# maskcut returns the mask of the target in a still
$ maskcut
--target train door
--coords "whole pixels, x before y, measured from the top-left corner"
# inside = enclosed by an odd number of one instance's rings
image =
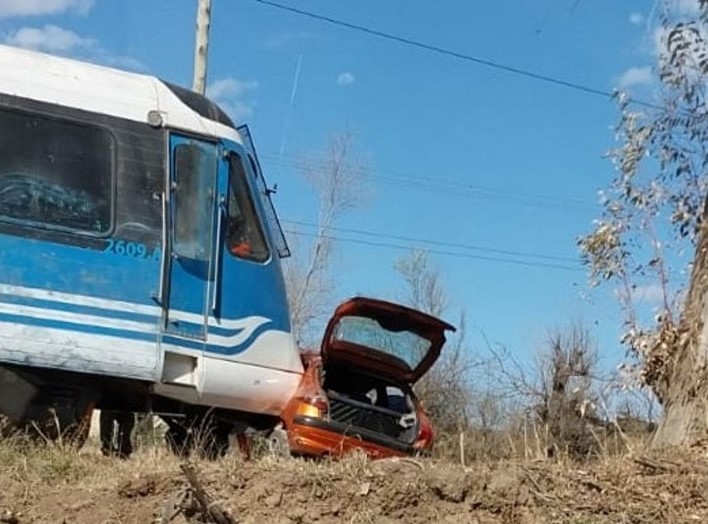
[[[224,210],[224,197],[228,176],[228,169],[222,158],[222,149],[219,144],[179,135],[172,135],[170,139],[170,175],[168,219],[168,255],[166,287],[166,317],[164,325],[165,333],[187,338],[206,340],[208,323],[211,310],[216,309],[217,294],[215,293],[221,256],[219,252]]]

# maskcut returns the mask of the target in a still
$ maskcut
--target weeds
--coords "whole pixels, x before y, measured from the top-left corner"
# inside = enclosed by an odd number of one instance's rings
[[[551,460],[537,457],[536,450],[544,448],[543,431],[528,429],[527,434],[501,435],[476,449],[479,434],[465,434],[465,453],[480,454],[463,468],[459,466],[459,435],[441,439],[453,449],[454,464],[442,459],[394,459],[371,462],[359,452],[337,461],[284,458],[264,449],[249,462],[235,449],[217,461],[191,457],[190,463],[214,501],[243,522],[349,522],[356,523],[453,521],[451,515],[469,515],[469,522],[504,523],[504,516],[526,522],[577,524],[607,524],[611,522],[688,522],[692,518],[708,518],[708,505],[699,494],[708,478],[708,462],[701,458],[637,459],[613,452],[611,443],[603,444],[603,453],[580,462],[560,453]],[[147,522],[165,506],[174,494],[184,489],[180,466],[185,462],[174,456],[163,442],[140,446],[129,461],[101,456],[97,443],[90,440],[82,450],[15,435],[0,439],[0,512],[39,507],[35,521],[102,522]],[[515,456],[513,461],[481,455],[490,450]],[[65,496],[75,502],[64,505]],[[618,440],[633,438],[626,434]],[[129,483],[134,489],[122,488]]]
[[[86,459],[78,454],[75,447],[59,444],[39,442],[26,436],[20,435],[14,435],[0,439],[0,469],[9,477],[22,482],[32,481],[52,484],[74,482],[82,478],[91,470],[92,466]]]

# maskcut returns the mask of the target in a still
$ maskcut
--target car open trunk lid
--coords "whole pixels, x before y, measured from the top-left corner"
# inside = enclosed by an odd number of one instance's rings
[[[338,306],[325,331],[321,351],[324,364],[350,365],[378,376],[402,383],[413,384],[426,373],[438,358],[445,340],[445,331],[456,331],[453,326],[432,316],[404,306],[380,300],[356,296]]]

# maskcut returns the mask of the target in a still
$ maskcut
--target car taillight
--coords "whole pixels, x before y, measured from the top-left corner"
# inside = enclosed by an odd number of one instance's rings
[[[315,396],[313,397],[303,397],[299,399],[296,410],[296,415],[314,418],[326,418],[329,413],[329,403],[327,398],[322,396]]]
[[[421,449],[425,449],[432,445],[434,437],[434,432],[431,424],[429,420],[425,417],[419,421],[419,429],[418,436],[415,443],[414,447]]]

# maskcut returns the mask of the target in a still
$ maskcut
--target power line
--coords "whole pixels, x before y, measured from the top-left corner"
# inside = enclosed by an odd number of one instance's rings
[[[401,187],[402,184],[407,184],[406,188],[437,192],[465,197],[502,199],[509,203],[513,203],[527,207],[547,209],[551,206],[567,211],[577,211],[579,207],[589,210],[595,208],[586,202],[576,199],[559,197],[548,195],[526,193],[518,191],[507,190],[469,184],[458,180],[430,177],[386,171],[378,171],[373,174],[364,169],[355,171],[362,177]],[[265,153],[260,156],[277,165],[301,169],[306,168],[318,173],[327,173],[325,163],[316,161],[312,163],[302,159]]]
[[[358,173],[371,178],[381,178],[399,181],[415,181],[429,184],[450,186],[456,189],[463,189],[476,192],[498,194],[505,197],[516,197],[536,200],[557,202],[567,205],[586,205],[586,202],[576,199],[556,197],[551,195],[533,194],[517,191],[493,188],[472,184],[449,178],[439,178],[387,170],[375,170],[376,174],[369,174],[367,169],[354,169]],[[315,172],[324,172],[326,167],[325,162],[321,161],[311,162],[305,159],[287,155],[278,155],[265,153],[260,156],[275,162],[299,168],[311,168],[316,165]]]
[[[469,244],[442,241],[384,233],[352,228],[347,228],[330,226],[323,229],[371,237],[423,244],[444,247],[449,247],[467,250],[519,257],[536,258],[546,260],[576,263],[579,259],[567,257],[510,250],[491,248]],[[282,220],[283,223],[299,226],[314,228],[318,228],[318,224],[292,220]]]
[[[510,259],[506,258],[472,254],[432,249],[425,249],[429,253],[444,256],[503,263],[529,267],[534,267],[563,270],[577,272],[584,272],[583,268],[558,264]],[[313,238],[322,238],[331,240],[337,242],[350,243],[370,247],[385,248],[399,250],[410,251],[413,246],[380,242],[376,242],[357,239],[345,238],[329,235],[317,235],[294,230],[290,230],[286,229],[285,232],[292,235]]]
[[[504,64],[500,62],[476,56],[386,32],[361,25],[293,7],[269,0],[250,0],[257,3],[277,9],[360,32],[380,38],[451,57],[508,73],[585,93],[591,95],[610,99],[615,96],[613,92],[596,88],[575,82],[535,72],[530,70]],[[635,104],[653,108],[659,108],[654,104],[640,100],[632,99]]]

